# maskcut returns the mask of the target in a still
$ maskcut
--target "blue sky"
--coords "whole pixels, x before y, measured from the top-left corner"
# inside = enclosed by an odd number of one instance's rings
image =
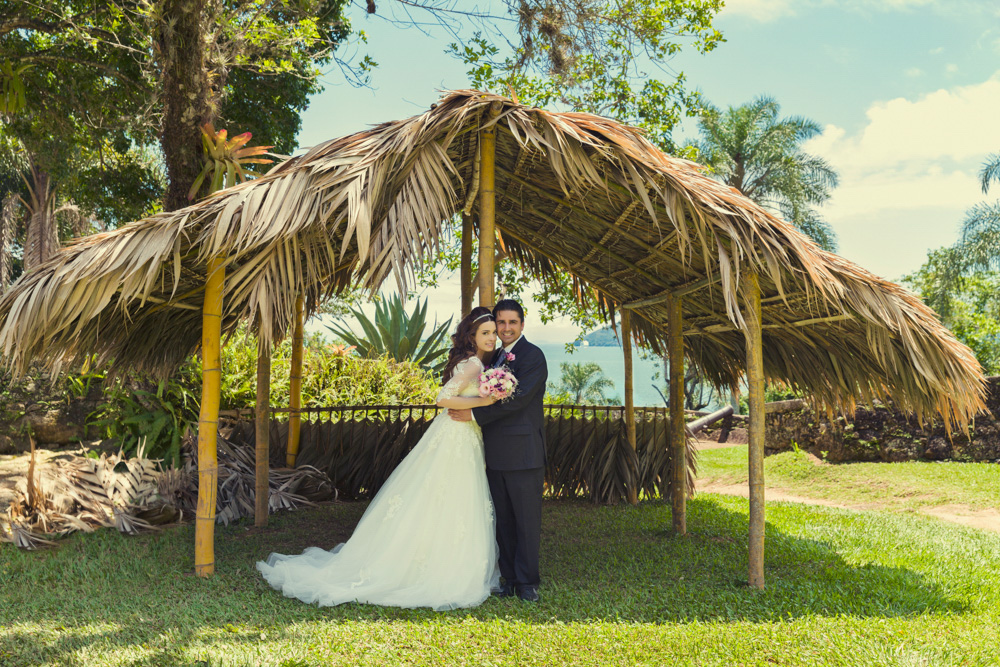
[[[984,0],[730,0],[715,22],[727,41],[707,56],[684,51],[668,65],[687,74],[689,84],[717,106],[736,105],[766,93],[782,104],[782,114],[807,116],[824,127],[823,135],[809,142],[807,149],[826,158],[840,172],[840,185],[821,212],[839,236],[840,254],[879,275],[895,280],[920,267],[929,250],[955,242],[965,210],[983,199],[976,173],[988,154],[1000,151],[1000,3]],[[370,89],[350,87],[337,69],[326,75],[327,90],[315,97],[303,120],[300,144],[306,146],[363,129],[367,125],[420,113],[438,98],[438,90],[468,87],[463,65],[443,52],[451,38],[441,30],[403,30],[355,9],[351,19],[370,36],[368,45],[359,48],[379,61]],[[458,301],[447,287],[428,296],[443,315]],[[535,332],[535,338],[562,339],[573,329],[563,324]],[[685,124],[680,136],[694,136],[693,125]]]

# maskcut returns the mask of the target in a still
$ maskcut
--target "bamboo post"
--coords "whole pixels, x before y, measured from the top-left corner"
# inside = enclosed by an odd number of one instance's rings
[[[295,308],[295,316],[293,328],[292,353],[290,367],[288,443],[286,453],[286,466],[294,469],[300,444],[301,422],[301,383],[303,348],[304,303],[302,295],[296,297]]]
[[[672,296],[667,300],[668,320],[669,400],[671,428],[672,462],[672,527],[678,535],[686,535],[687,465],[687,450],[684,408],[684,353],[682,303],[681,298]]]
[[[749,412],[749,541],[748,582],[751,587],[764,589],[764,543],[765,521],[763,468],[764,464],[764,420],[765,414],[761,306],[759,279],[756,273],[750,272],[747,276],[747,287],[744,295],[745,305],[744,319],[746,323],[745,335],[746,339]]]
[[[473,227],[471,215],[462,213],[462,230],[460,276],[461,288],[461,314],[463,318],[471,312],[473,299],[472,266]]]
[[[495,297],[494,287],[495,277],[494,257],[495,252],[495,124],[480,132],[481,160],[480,177],[479,236],[479,305],[493,308]],[[490,108],[489,119],[494,118],[499,111],[499,105],[495,104]]]
[[[260,345],[258,350],[255,422],[255,470],[256,474],[255,485],[255,526],[260,527],[267,525],[269,514],[269,437],[270,425],[269,404],[271,365],[270,345]]]
[[[218,478],[217,441],[221,380],[221,326],[225,272],[223,256],[216,256],[209,260],[206,280],[202,322],[202,391],[198,433],[198,493],[195,534],[195,571],[198,576],[207,577],[214,574],[214,534]]]
[[[624,399],[626,435],[631,449],[635,452],[637,448],[633,385],[632,341],[631,320],[631,311],[624,308],[621,312],[621,320],[622,342],[624,358],[624,370],[625,376],[624,385],[625,401]],[[633,476],[629,482],[629,486],[627,490],[628,502],[633,505],[638,503],[638,495],[636,486],[637,481]]]

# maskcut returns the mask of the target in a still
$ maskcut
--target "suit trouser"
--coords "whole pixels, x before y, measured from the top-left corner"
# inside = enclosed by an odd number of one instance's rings
[[[536,586],[540,584],[539,563],[542,500],[545,468],[541,467],[532,469],[503,471],[487,469],[487,475],[495,512],[500,571],[507,583],[517,586]]]

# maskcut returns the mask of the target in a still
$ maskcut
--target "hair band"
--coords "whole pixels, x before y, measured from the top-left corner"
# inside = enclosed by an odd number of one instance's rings
[[[474,324],[480,320],[487,317],[493,318],[492,314],[488,312],[476,318],[472,323]]]

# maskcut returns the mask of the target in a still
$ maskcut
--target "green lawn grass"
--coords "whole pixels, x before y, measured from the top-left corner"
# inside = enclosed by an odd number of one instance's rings
[[[307,545],[332,546],[347,537],[365,507],[361,504],[339,504],[275,516],[266,530],[234,525],[217,531],[217,575],[205,581],[192,576],[193,527],[183,526],[131,538],[107,530],[67,538],[57,549],[31,554],[0,545],[0,665],[555,665],[1000,665],[1000,583],[1000,536],[914,516],[840,510],[782,503],[767,506],[766,591],[746,588],[747,507],[744,499],[703,494],[689,504],[689,535],[680,539],[670,533],[670,507],[660,502],[611,507],[571,501],[546,501],[544,514],[542,603],[492,599],[477,609],[442,613],[351,605],[322,609],[281,597],[261,581],[252,564],[273,550],[297,552]]]
[[[1000,465],[988,463],[937,462],[919,461],[892,463],[869,463],[817,464],[815,459],[802,452],[786,452],[765,458],[765,485],[770,488],[779,488],[797,495],[849,504],[872,504],[885,509],[912,509],[950,504],[965,505],[972,509],[1000,508]],[[747,446],[730,447],[699,452],[698,467],[699,482],[714,482],[740,484],[747,482]]]

